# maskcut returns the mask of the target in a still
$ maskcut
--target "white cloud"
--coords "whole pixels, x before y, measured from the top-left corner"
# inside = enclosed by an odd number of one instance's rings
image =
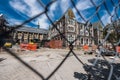
[[[83,10],[93,7],[92,2],[91,4],[90,0],[79,0],[81,1],[77,2],[76,6],[78,10],[81,10],[79,11]]]
[[[58,0],[55,2],[50,6],[48,14],[50,18],[54,21],[57,21],[55,19],[58,19],[63,16],[60,15],[65,15],[63,14],[67,11],[71,4],[70,5],[70,0]],[[57,15],[57,18],[56,17]],[[59,16],[59,17],[58,18],[58,16]]]
[[[56,17],[55,16],[55,14],[53,12],[57,9],[58,5],[58,2],[54,2],[50,7],[49,10],[49,14],[48,15],[52,18]]]
[[[21,13],[22,13],[30,17],[31,17],[43,11],[43,8],[38,4],[36,0],[12,0],[9,2],[12,8],[16,10],[17,14],[19,11],[19,14],[23,16]],[[56,10],[61,8],[62,10],[62,12],[58,12],[58,14],[64,13],[68,8],[69,6],[70,8],[70,0],[59,0],[55,2],[49,7],[49,13],[48,14],[51,19],[53,19],[57,16],[56,15],[54,12],[56,11],[57,12]],[[43,28],[48,28],[49,27],[48,18],[44,15],[42,15],[34,21],[31,22],[37,25],[39,21],[40,24],[40,27]],[[17,22],[16,20],[15,22]]]
[[[24,4],[16,0],[11,1],[9,2],[12,7],[16,10],[20,11],[21,12],[27,12],[28,8],[26,11],[27,6],[26,5],[22,5]]]
[[[104,14],[101,18],[102,21],[104,25],[105,25],[111,22],[110,18],[111,18],[107,12],[105,11],[104,10]]]
[[[93,0],[94,2],[97,6],[101,4],[104,0]]]
[[[24,14],[27,14],[27,16],[31,17],[43,11],[43,8],[38,4],[36,0],[12,0],[8,3],[10,3],[11,7],[13,7],[15,10],[20,12]]]
[[[41,4],[37,4],[39,3],[35,0],[22,0],[26,3],[25,4],[29,6],[30,10],[28,12],[30,16],[33,16],[43,11],[43,8],[39,5]],[[26,7],[26,9],[27,9],[27,8]]]
[[[9,18],[8,21],[10,25],[16,25],[14,24],[19,25],[24,21],[20,20],[17,20],[13,18]]]
[[[56,11],[56,8],[58,4],[59,3],[55,2],[50,6],[50,10],[54,11],[55,9]]]
[[[49,24],[48,24],[46,15],[44,15],[40,16],[35,22],[32,22],[32,23],[37,25],[39,21],[40,28],[42,28],[47,29],[49,26]],[[22,20],[18,20],[13,18],[9,18],[8,21],[10,25],[19,25],[25,21]],[[28,26],[30,25],[25,25]],[[32,25],[31,27],[33,27]]]
[[[37,25],[39,21],[40,28],[45,28],[46,30],[49,26],[49,23],[47,21],[48,19],[45,14],[41,16],[40,16],[36,22]]]
[[[83,14],[82,11],[87,10],[85,9],[89,9],[93,7],[94,7],[90,1],[88,0],[81,0],[76,3],[76,7],[83,17],[87,20],[85,17],[87,17],[85,16],[89,14],[89,12],[87,12]],[[77,20],[80,22],[85,23],[83,19],[82,21],[82,19],[75,8],[73,7],[72,9],[75,15]]]
[[[111,17],[106,10],[103,10],[103,14],[104,14],[101,18],[102,21],[104,25],[106,25],[110,23],[111,23]],[[115,15],[115,8],[113,8],[112,12],[111,10],[111,15]],[[115,16],[112,18],[115,19]]]
[[[10,3],[11,7],[15,9],[16,11],[17,12],[22,12],[20,13],[19,13],[19,14],[23,15],[21,14],[22,13],[28,16],[31,17],[43,11],[44,9],[38,4],[37,0],[12,0],[8,3]],[[60,8],[58,8],[59,6],[62,10],[62,12],[58,12],[58,14],[59,14],[63,13],[62,14],[66,12],[69,7],[71,7],[71,3],[70,0],[57,0],[56,2],[51,5],[49,9],[50,9],[49,14],[47,15],[49,15],[51,19],[55,18],[56,16],[54,12],[58,9]],[[32,21],[32,23],[37,24],[38,24],[38,22],[40,23],[40,27],[43,28],[48,28],[49,24],[48,22],[48,18],[44,15],[42,15],[34,21]],[[82,10],[87,9],[92,7],[91,3],[89,1],[85,0],[79,0],[81,1],[77,2],[76,7],[80,10]],[[75,14],[77,19],[78,18],[79,18],[75,9],[73,7],[73,11]],[[17,21],[16,22],[17,24]]]
[[[66,10],[70,7],[71,3],[70,0],[61,0],[59,1],[58,1],[62,10],[62,13],[66,12]]]
[[[12,8],[13,7],[16,11],[17,13],[18,11],[30,17],[34,16],[34,15],[38,14],[43,11],[43,8],[38,4],[36,0],[12,0],[9,2]],[[45,15],[44,16],[42,15],[34,21],[32,21],[32,23],[37,25],[39,20],[40,26],[42,28],[46,28],[50,25],[47,23],[47,19]],[[19,22],[19,20],[12,19],[10,20],[11,22],[14,21],[17,25]],[[54,10],[54,6],[53,5],[52,10]]]

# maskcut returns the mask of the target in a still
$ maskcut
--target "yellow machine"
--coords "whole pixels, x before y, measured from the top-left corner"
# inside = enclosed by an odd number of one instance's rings
[[[4,47],[11,48],[12,48],[12,42],[10,41],[6,41],[4,45]]]

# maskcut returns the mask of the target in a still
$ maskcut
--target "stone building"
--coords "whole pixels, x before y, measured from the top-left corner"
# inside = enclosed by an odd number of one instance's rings
[[[37,39],[41,41],[43,40],[47,40],[47,38],[48,30],[40,28],[39,22],[38,24],[38,28],[35,28],[23,26],[20,28],[16,29],[13,31],[11,31],[13,32],[9,34],[10,38],[10,40],[15,40],[13,41],[19,40],[21,42],[29,42],[30,40]],[[14,27],[9,25],[9,24],[5,18],[3,14],[0,14],[0,34],[2,34],[2,32],[5,32],[10,30],[14,28]]]
[[[47,38],[47,36],[48,30],[39,28],[38,30],[38,28],[26,27],[22,27],[20,28],[19,28],[12,32],[13,40],[16,40],[14,41],[19,40],[21,42],[30,42],[30,40],[36,39],[42,41],[42,40],[46,40]]]
[[[96,21],[93,25],[94,33],[95,44],[97,45],[101,42],[103,42],[103,28],[99,20],[97,23]]]
[[[70,43],[71,42],[74,41],[77,37],[77,40],[72,44],[76,47],[79,47],[85,45],[83,44],[87,44],[89,45],[94,44],[94,42],[90,37],[89,33],[86,29],[85,31],[85,24],[81,23],[79,23],[76,19],[75,21],[75,17],[73,11],[70,9],[68,9],[66,13],[64,13],[66,14],[62,16],[59,20],[54,23],[56,26],[60,31],[63,36],[62,36],[61,36],[57,30],[51,25],[49,31],[48,35],[50,40],[62,40],[63,42],[63,47],[68,47],[69,43],[65,40],[67,39]],[[91,36],[93,36],[94,32],[93,31],[93,26],[89,27],[89,28]],[[66,39],[64,39],[63,37],[64,36]],[[79,36],[81,37],[78,37]]]

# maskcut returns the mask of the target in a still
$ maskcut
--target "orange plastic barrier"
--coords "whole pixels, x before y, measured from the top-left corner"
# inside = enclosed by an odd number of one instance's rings
[[[88,51],[89,49],[88,45],[84,45],[83,47],[84,51]]]
[[[28,44],[28,50],[36,51],[37,47],[37,45],[35,44]]]
[[[37,47],[36,43],[35,45],[34,43],[31,47],[31,48],[32,51],[36,51]]]
[[[51,47],[49,48],[62,48],[62,44],[64,43],[60,40],[51,40],[48,45]]]
[[[28,44],[28,48],[26,49],[31,50],[31,48],[32,44]]]
[[[116,49],[117,52],[120,53],[120,46],[117,46]]]
[[[28,44],[20,44],[20,48],[23,50],[27,50],[28,46]]]
[[[22,50],[29,50],[36,51],[37,47],[37,45],[35,44],[22,44],[24,43],[20,44],[21,51]]]

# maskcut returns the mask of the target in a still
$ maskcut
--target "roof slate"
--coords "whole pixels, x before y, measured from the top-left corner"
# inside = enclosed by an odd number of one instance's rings
[[[48,32],[48,30],[44,29],[39,28],[41,29],[36,28],[26,27],[23,27],[16,29],[17,31],[28,32],[34,33],[47,34]]]

